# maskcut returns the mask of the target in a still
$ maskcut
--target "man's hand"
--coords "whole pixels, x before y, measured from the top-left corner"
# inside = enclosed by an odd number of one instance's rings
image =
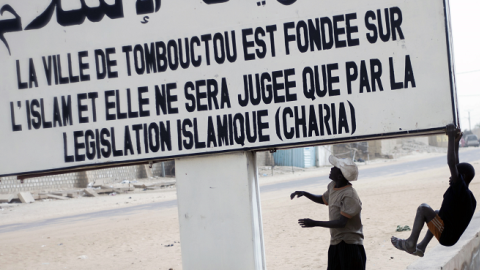
[[[299,225],[303,228],[314,227],[316,226],[316,221],[308,218],[304,218],[306,219],[299,219],[298,221]]]
[[[452,135],[455,136],[457,129],[454,124],[448,124],[446,127],[446,135],[448,136]]]
[[[460,128],[456,128],[455,133],[455,142],[458,143],[461,139],[463,135],[463,132],[461,132]]]
[[[291,199],[295,198],[296,195],[298,199],[299,198],[305,195],[305,192],[303,191],[296,191],[294,192],[290,195]]]

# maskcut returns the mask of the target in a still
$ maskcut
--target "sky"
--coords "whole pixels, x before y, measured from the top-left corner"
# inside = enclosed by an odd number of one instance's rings
[[[453,46],[458,101],[459,105],[460,123],[462,130],[466,130],[471,128],[474,129],[475,125],[480,124],[480,43],[480,37],[478,25],[476,21],[479,17],[480,5],[480,0],[451,0],[450,5]]]

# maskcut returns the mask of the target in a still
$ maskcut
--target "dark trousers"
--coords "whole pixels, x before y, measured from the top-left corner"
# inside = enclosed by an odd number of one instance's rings
[[[330,245],[328,252],[328,270],[366,270],[366,255],[365,250],[363,245],[348,244],[343,241],[336,245]]]

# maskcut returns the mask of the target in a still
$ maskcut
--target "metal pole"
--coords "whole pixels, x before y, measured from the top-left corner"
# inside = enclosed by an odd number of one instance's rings
[[[469,130],[471,131],[472,130],[471,127],[470,115],[470,111],[468,111],[468,115],[469,125]]]
[[[292,173],[294,173],[293,164],[293,149],[291,149],[291,159]]]

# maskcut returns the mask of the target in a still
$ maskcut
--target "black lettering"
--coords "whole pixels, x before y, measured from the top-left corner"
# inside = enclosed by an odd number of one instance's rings
[[[38,83],[35,69],[33,60],[31,57],[29,60],[29,88],[32,88],[33,82],[35,85],[35,87],[38,87]]]
[[[347,35],[347,42],[349,47],[352,46],[357,46],[359,45],[359,41],[358,37],[357,39],[352,38],[352,33],[357,33],[358,31],[358,27],[356,26],[352,26],[351,23],[352,20],[356,20],[358,18],[357,17],[356,13],[345,14],[346,29]]]
[[[320,20],[322,35],[322,46],[324,50],[328,50],[332,48],[334,43],[333,34],[333,27],[330,18],[326,17],[321,17]]]
[[[276,25],[270,25],[266,27],[267,34],[268,33],[269,33],[270,41],[270,47],[272,57],[276,57],[274,56],[276,55],[275,50],[274,33],[277,29]]]
[[[162,72],[166,71],[168,64],[166,56],[166,46],[164,42],[163,42],[160,41],[155,43],[155,51],[156,55],[157,67],[158,72]],[[161,52],[160,50],[161,48]]]
[[[382,67],[381,63],[379,59],[371,59],[370,62],[371,81],[372,83],[372,91],[375,92],[376,90],[376,86],[378,83],[379,90],[382,91],[383,91],[383,86],[381,80],[382,71]]]
[[[143,47],[139,44],[136,44],[134,48],[133,54],[135,70],[138,75],[140,75],[144,74],[146,68],[145,67],[145,63]]]
[[[161,150],[164,151],[165,151],[165,145],[169,152],[170,151],[172,150],[171,141],[170,122],[171,121],[166,121],[166,127],[165,124],[163,122],[159,122],[160,129],[161,145]]]
[[[365,24],[367,29],[371,31],[371,33],[367,33],[366,35],[367,39],[370,43],[374,43],[377,41],[378,37],[377,29],[375,25],[372,23],[370,23],[370,19],[372,20],[376,20],[376,18],[375,13],[371,10],[370,10],[366,12],[365,17]]]
[[[340,35],[344,35],[345,33],[345,28],[341,27],[338,26],[338,23],[344,21],[344,15],[336,15],[338,16],[333,16],[333,24],[335,40],[335,47],[338,48],[342,48],[347,46],[345,45],[347,45],[345,40],[340,40],[339,37]]]
[[[105,91],[105,104],[106,120],[108,121],[112,120],[116,120],[116,114],[110,114],[110,109],[114,109],[115,107],[115,102],[113,101],[109,101],[109,98],[115,96],[115,91],[113,90],[107,90],[109,91]]]
[[[150,72],[156,73],[157,71],[157,67],[156,60],[155,55],[156,57],[155,48],[155,44],[152,42],[150,42],[150,48],[146,42],[144,45],[145,62],[146,70],[147,74],[150,74]]]
[[[82,131],[76,131],[73,133],[74,137],[75,156],[75,160],[76,162],[85,160],[85,155],[79,153],[80,150],[85,148],[85,143],[83,142],[78,142],[78,138],[84,136],[84,132]]]
[[[288,132],[287,127],[287,115],[291,118],[293,118],[293,112],[291,108],[290,107],[286,107],[283,111],[283,115],[282,120],[283,118],[283,127],[284,135],[286,139],[291,139],[293,138],[295,134],[295,130],[294,127],[291,127]]]
[[[262,27],[257,27],[255,31],[255,43],[263,49],[259,50],[261,49],[256,49],[256,54],[258,58],[262,59],[266,56],[267,50],[265,41],[260,37],[265,37],[265,32]]]
[[[416,86],[415,80],[414,77],[413,70],[411,62],[410,57],[409,55],[406,55],[405,60],[405,70],[404,87],[407,88],[408,88],[409,81],[414,89]]]
[[[297,99],[296,94],[292,93],[290,93],[290,89],[295,88],[296,86],[296,82],[294,79],[293,81],[289,80],[289,77],[293,75],[295,75],[295,69],[291,68],[293,69],[287,69],[284,71],[285,81],[285,94],[286,100],[287,102],[296,101]]]
[[[295,124],[295,130],[296,138],[299,138],[300,136],[300,125],[302,128],[302,132],[304,138],[305,136],[306,138],[307,134],[306,118],[305,107],[303,106],[301,106],[301,117],[299,114],[298,110],[298,106],[294,106]]]
[[[245,121],[243,115],[239,113],[238,113],[234,115],[233,122],[234,138],[236,143],[241,145],[244,146],[245,140]]]
[[[68,155],[67,138],[67,136],[65,132],[63,133],[64,149],[64,160],[66,163],[70,162],[74,162],[74,156],[72,155]]]
[[[138,111],[132,111],[132,110],[131,92],[129,88],[127,88],[127,104],[128,118],[137,118],[138,116]]]
[[[215,33],[213,38],[214,58],[217,64],[223,64],[225,60],[226,56],[225,58],[224,42],[223,37],[221,33]]]
[[[191,105],[188,104],[190,103],[185,103],[185,107],[188,112],[192,112],[195,111],[196,108],[195,97],[194,95],[189,93],[189,89],[193,91],[195,90],[195,86],[194,86],[193,82],[190,81],[185,84],[184,91],[185,98],[190,101],[191,101]]]
[[[123,46],[122,48],[122,52],[124,52],[126,57],[126,61],[127,73],[128,76],[131,76],[130,59],[130,53],[132,50],[132,46],[128,45],[130,46]],[[97,79],[98,77],[98,61],[97,63]],[[105,75],[104,73],[102,80],[105,76]],[[105,69],[104,67],[104,69],[103,69],[105,74]],[[158,60],[158,57],[157,58]]]
[[[388,8],[386,8],[384,9],[385,17],[385,29],[386,33],[384,33],[384,29],[382,24],[382,20],[381,11],[379,8],[377,11],[379,35],[381,40],[385,42],[389,40],[390,38],[390,22]]]
[[[256,141],[257,137],[257,119],[256,112],[252,112],[252,118],[251,118],[253,121],[252,125],[253,129],[253,135],[251,135],[250,119],[248,111],[247,113],[246,111],[245,116],[246,136],[248,141],[251,143],[253,143]]]
[[[197,118],[194,118],[193,121],[194,133],[195,149],[202,149],[206,147],[206,146],[205,142],[199,141],[199,134],[198,129]]]
[[[95,57],[96,69],[97,79],[100,80],[105,78],[107,74],[107,72],[105,54],[102,49],[98,49],[96,50],[95,51]],[[127,62],[128,74],[130,77],[130,69],[128,53],[130,51],[126,51],[126,47],[123,47],[125,54],[126,52],[127,58]],[[130,46],[130,50],[131,52],[131,48]]]
[[[141,149],[140,134],[140,130],[142,130],[142,124],[134,124],[136,125],[132,125],[132,130],[136,131],[135,132],[136,144],[137,153],[140,154],[142,153]]]
[[[84,57],[88,57],[88,51],[82,51],[78,53],[79,65],[80,80],[83,81],[88,81],[90,80],[90,76],[89,74],[85,74],[84,71],[89,69],[89,63],[84,63],[83,60]],[[49,78],[49,82],[51,79],[52,78]],[[50,75],[47,76],[50,77]],[[50,56],[48,57],[50,58]],[[49,60],[50,63],[50,59]],[[50,86],[50,83],[49,84]]]
[[[54,97],[53,106],[53,127],[56,127],[58,123],[59,128],[60,127],[62,127],[62,120],[59,106],[58,102],[58,98],[56,97]]]
[[[211,147],[211,144],[213,144],[213,147],[217,147],[217,145],[215,133],[215,129],[213,123],[212,116],[209,116],[208,118],[207,131],[207,147]]]
[[[287,22],[289,23],[284,23],[284,30],[285,44],[286,54],[289,55],[290,53],[289,42],[295,41],[296,39],[295,35],[290,35],[288,32],[289,29],[295,28],[295,26],[294,22]]]
[[[77,95],[77,103],[78,111],[79,123],[87,123],[89,122],[89,118],[85,116],[84,118],[82,111],[83,112],[88,110],[88,105],[82,105],[82,101],[88,98],[86,93],[82,93]]]
[[[400,27],[402,23],[402,13],[399,7],[391,7],[390,10],[390,20],[392,31],[392,40],[396,40],[397,38],[396,32],[397,33],[398,31],[399,38],[403,40],[404,38],[403,32],[402,31]],[[397,15],[397,18],[395,18],[395,15]]]
[[[10,102],[11,114],[12,130],[15,131],[20,131],[22,130],[22,126],[15,123],[15,119],[14,106],[13,102]],[[21,104],[20,102],[17,104]]]
[[[121,105],[120,98],[120,94],[119,90],[117,90],[115,91],[116,95],[116,104],[117,119],[126,119],[127,117],[127,113],[125,112],[121,112],[120,103]]]
[[[346,114],[345,107],[343,102],[340,102],[339,115],[338,134],[342,134],[342,130],[343,128],[348,135],[349,132],[348,122],[347,119]]]
[[[232,63],[236,61],[237,57],[236,40],[235,33],[236,32],[232,30],[231,32],[232,40],[231,42],[232,46],[232,53],[230,53],[230,42],[228,36],[228,32],[226,31],[224,32],[225,38],[225,44],[226,48],[227,56],[228,61]]]
[[[112,67],[117,66],[117,61],[115,60],[111,60],[111,55],[116,53],[115,48],[108,48],[105,50],[106,54],[106,61],[108,78],[117,78],[118,76],[118,72],[114,71],[112,71]]]
[[[346,62],[346,66],[345,67],[346,71],[347,87],[348,94],[351,94],[352,92],[351,86],[351,82],[356,80],[358,77],[357,65],[356,64],[354,61],[349,61],[351,62]]]
[[[183,140],[183,145],[185,149],[189,150],[193,148],[194,143],[193,139],[193,135],[191,131],[187,130],[187,126],[191,128],[193,125],[191,120],[189,119],[185,119],[182,124],[182,136],[188,138],[188,142],[187,140]]]
[[[193,47],[194,43],[197,47],[200,46],[200,41],[198,37],[195,36],[191,38],[190,43],[190,50],[192,65],[195,67],[199,67],[201,64],[201,56],[198,56],[198,58],[195,58],[194,45]]]
[[[45,56],[43,56],[42,59],[45,72],[48,85],[50,86],[51,85],[52,63],[52,57],[50,56],[48,56],[48,65]],[[17,69],[17,74],[18,72],[18,67]],[[17,75],[18,77],[18,74]]]
[[[253,30],[250,28],[246,29],[243,29],[242,32],[242,39],[244,56],[244,60],[246,61],[253,60],[255,59],[255,55],[254,53],[250,53],[248,52],[248,48],[251,48],[255,46],[255,45],[254,41],[249,41],[247,40],[247,36],[253,35]]]
[[[18,89],[26,89],[28,88],[28,84],[27,82],[23,82],[21,81],[20,64],[19,60],[16,60],[17,79],[18,85]]]
[[[189,67],[190,63],[189,45],[188,38],[185,38],[185,58],[184,60],[183,53],[184,55],[183,50],[181,39],[178,39],[178,45],[179,53],[180,65],[183,69],[187,69]]]
[[[283,77],[283,71],[275,71],[273,72],[272,73],[272,82],[274,97],[274,102],[277,103],[281,103],[285,102],[285,96],[279,95],[278,91],[281,90],[285,89],[285,85],[282,83],[277,82],[277,78]]]
[[[337,70],[338,70],[338,64],[336,63],[334,64],[329,64],[327,65],[328,83],[328,90],[329,96],[335,96],[340,95],[340,89],[333,89],[333,84],[339,82],[339,77],[337,76],[332,76],[332,71]]]
[[[363,93],[363,89],[366,87],[367,92],[371,92],[370,83],[368,77],[368,75],[365,62],[364,60],[361,61],[360,74],[360,80],[359,93]]]
[[[211,34],[206,34],[201,36],[201,40],[204,42],[205,46],[205,53],[207,65],[210,65],[210,59],[209,46],[209,42],[211,39]]]
[[[112,153],[112,149],[110,141],[105,137],[110,137],[110,132],[107,128],[103,128],[100,133],[101,139],[101,143],[103,147],[102,147],[101,151],[102,155],[104,158],[108,158],[110,157]]]
[[[219,109],[217,98],[218,92],[218,85],[215,79],[210,79],[208,80],[207,81],[207,93],[208,105],[208,109],[211,110],[214,108],[217,109]]]
[[[95,158],[96,154],[96,150],[95,135],[93,131],[92,130],[88,130],[86,131],[85,132],[85,140],[86,152],[85,154],[88,160],[92,160]]]
[[[32,126],[36,129],[39,129],[41,126],[41,116],[39,112],[37,111],[36,111],[35,107],[39,108],[40,106],[40,104],[37,99],[33,99],[31,102],[31,113],[33,118],[31,122],[32,122]]]
[[[317,17],[314,24],[313,20],[309,19],[308,22],[308,32],[310,40],[310,50],[312,51],[316,50],[314,49],[315,47],[317,50],[321,50],[321,40],[320,25],[320,21]]]
[[[57,61],[58,70],[59,83],[62,84],[68,84],[69,82],[69,77],[63,77],[62,74],[61,62],[60,55],[57,55],[56,59]]]
[[[268,141],[270,140],[269,135],[264,135],[262,131],[269,128],[269,123],[267,122],[263,122],[261,117],[268,116],[268,110],[259,110],[257,113],[258,132],[259,142],[263,142]]]
[[[113,156],[115,157],[119,156],[123,156],[123,151],[121,150],[117,150],[116,147],[115,134],[113,126],[111,129],[111,134],[112,148]]]
[[[394,67],[393,58],[391,57],[389,58],[390,76],[390,82],[391,90],[395,90],[402,89],[403,87],[403,83],[401,82],[396,82],[395,80]]]
[[[72,64],[71,58],[71,54],[69,52],[67,55],[68,64],[69,76],[70,83],[76,83],[80,81],[80,79],[78,75],[77,76],[73,75]]]
[[[132,143],[130,133],[128,126],[125,126],[124,141],[124,155],[127,156],[128,156],[128,152],[130,151],[130,154],[133,155],[134,155],[134,152]]]
[[[218,142],[218,146],[221,147],[224,143],[227,147],[229,145],[228,134],[228,124],[227,115],[223,115],[223,122],[220,115],[219,117],[217,114],[217,120],[216,118],[217,125],[217,129],[218,137],[217,135]]]
[[[309,113],[308,130],[308,137],[312,137],[313,133],[314,132],[315,132],[315,136],[319,136],[318,126],[316,118],[316,114],[315,112],[314,105],[310,105],[309,109]]]
[[[149,105],[149,100],[148,98],[144,98],[143,95],[144,93],[148,93],[148,87],[146,86],[142,87],[138,87],[138,97],[139,109],[139,113],[140,117],[149,117],[150,115],[150,111],[146,109],[144,109],[144,106]]]
[[[220,108],[223,109],[225,104],[227,105],[227,108],[231,108],[231,106],[230,102],[228,89],[226,79],[224,76],[222,79],[221,95],[221,99],[220,104],[221,102]]]
[[[201,103],[202,99],[206,99],[207,97],[207,93],[205,92],[201,92],[200,89],[201,87],[206,86],[206,81],[204,80],[200,80],[195,82],[196,97],[197,109],[199,111],[204,111],[208,110],[208,108],[206,104],[203,104]]]
[[[69,122],[71,126],[72,124],[73,126],[73,119],[71,101],[71,97],[72,96],[68,95],[66,100],[64,96],[62,96],[62,110],[63,122],[63,126],[66,126]]]

